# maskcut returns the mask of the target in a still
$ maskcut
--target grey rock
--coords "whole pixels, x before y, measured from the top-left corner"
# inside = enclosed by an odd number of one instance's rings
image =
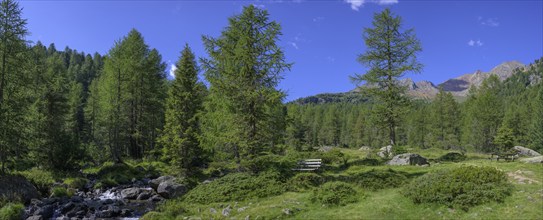
[[[379,157],[384,158],[389,158],[395,155],[393,154],[392,149],[393,151],[393,146],[389,145],[381,148],[380,148],[378,153],[377,154]]]
[[[34,215],[29,217],[25,220],[44,220],[42,216],[40,215]]]
[[[539,157],[523,158],[519,160],[526,163],[543,163],[543,156],[537,156]]]
[[[21,176],[15,176],[7,175],[0,178],[0,198],[4,198],[8,200],[16,201],[20,200],[24,201],[27,205],[33,198],[39,198],[39,194],[35,186],[30,183],[27,179]]]
[[[147,192],[142,192],[142,193],[138,195],[137,200],[141,200],[140,201],[149,199],[151,197],[151,193]]]
[[[72,202],[69,202],[65,204],[60,208],[61,213],[65,214],[66,213],[72,210],[75,206],[76,205]]]
[[[164,201],[163,200],[163,198],[159,195],[155,195],[151,197],[150,200],[154,202]]]
[[[183,185],[176,183],[172,180],[163,182],[158,186],[157,191],[158,194],[167,199],[176,198],[174,197],[180,196],[186,193],[187,192],[187,188]]]
[[[222,215],[225,216],[229,216],[232,209],[229,204],[227,207],[222,210]]]
[[[171,176],[163,176],[159,177],[150,181],[149,180],[149,185],[155,190],[157,190],[160,184],[167,181],[173,181],[175,178]]]
[[[216,214],[217,212],[217,210],[213,208],[210,208],[210,213],[212,214]]]
[[[359,148],[359,151],[369,151],[372,149],[368,146],[361,146],[363,147]]]
[[[123,189],[121,192],[121,198],[126,199],[132,200],[137,198],[140,192],[140,189],[135,187],[131,188]]]
[[[541,154],[531,149],[520,146],[515,146],[513,149],[517,151],[519,155],[524,156],[534,157],[541,156]]]
[[[54,206],[52,205],[44,205],[44,206],[40,208],[34,212],[34,215],[39,215],[43,217],[44,219],[48,219],[52,217],[54,212]]]
[[[286,215],[291,215],[292,213],[292,212],[289,208],[286,208],[282,209],[282,212]]]
[[[391,160],[386,163],[389,165],[423,165],[428,164],[427,159],[417,154],[409,153],[404,153],[406,154],[402,154],[394,156]]]
[[[236,210],[239,212],[243,212],[244,211],[249,207],[247,206],[243,206],[245,207],[241,207]]]

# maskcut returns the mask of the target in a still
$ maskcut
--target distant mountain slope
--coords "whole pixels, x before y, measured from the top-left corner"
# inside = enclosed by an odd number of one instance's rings
[[[451,92],[457,99],[462,100],[468,95],[469,88],[472,86],[480,86],[484,80],[492,75],[496,75],[503,81],[510,78],[515,74],[522,73],[534,68],[533,66],[542,62],[543,62],[543,58],[536,60],[536,63],[527,66],[517,61],[511,61],[505,62],[493,68],[489,71],[485,72],[478,70],[472,73],[462,75],[458,77],[450,79],[436,86],[431,82],[423,80],[423,81],[414,82],[411,78],[405,78],[399,82],[407,87],[407,94],[412,97],[418,99],[433,99],[439,91],[438,87],[442,87],[444,91]],[[343,93],[325,93],[298,99],[290,103],[307,104],[311,103],[316,104],[340,102],[360,103],[369,101],[368,99],[361,96],[358,92],[361,89],[357,88],[351,91]],[[538,83],[541,79],[541,76],[537,74],[524,74],[528,84]]]
[[[488,72],[483,72],[480,70],[478,70],[473,73],[469,74],[465,74],[461,76],[448,80],[438,85],[439,86],[443,87],[444,91],[452,92],[454,96],[467,96],[469,88],[472,86],[480,86],[484,80],[488,78],[492,75],[497,75],[500,79],[502,81],[512,76],[515,69],[525,67],[525,65],[519,62],[515,61],[511,61],[500,64]]]
[[[338,103],[363,103],[368,101],[368,98],[363,96],[357,92],[347,92],[345,93],[327,93],[319,94],[312,96],[301,98],[294,100],[289,103],[304,105],[305,104],[315,104]]]

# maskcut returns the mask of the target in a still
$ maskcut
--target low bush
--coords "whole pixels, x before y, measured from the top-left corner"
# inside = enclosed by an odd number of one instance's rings
[[[43,195],[49,195],[50,188],[55,182],[53,175],[50,171],[43,170],[36,168],[32,168],[32,169],[24,171],[23,171],[17,173],[23,176],[34,185],[39,192]]]
[[[399,187],[403,185],[407,182],[407,177],[403,173],[396,171],[392,169],[382,170],[377,170],[373,169],[370,171],[356,174],[349,176],[352,178],[352,182],[362,187],[367,189],[374,190]]]
[[[358,200],[359,194],[350,184],[342,182],[329,182],[322,185],[318,188],[314,190],[310,200],[325,205],[336,206],[340,206],[359,201]]]
[[[464,161],[466,158],[467,157],[463,154],[455,152],[450,152],[444,155],[443,155],[437,159],[438,161],[443,162],[457,162]]]
[[[467,210],[471,207],[492,201],[501,202],[512,193],[512,185],[508,183],[506,174],[503,172],[491,167],[482,167],[466,166],[448,170],[444,170],[437,172],[427,174],[416,179],[406,186],[403,194],[416,203],[436,203]]]
[[[383,162],[381,160],[374,158],[365,158],[363,159],[358,159],[353,161],[349,163],[349,165],[362,166],[377,166],[382,165]]]
[[[407,151],[406,147],[400,146],[394,146],[392,149],[392,151],[393,155],[397,155],[401,154],[408,153],[408,149]]]
[[[285,181],[294,174],[292,170],[296,165],[296,160],[291,158],[272,154],[266,155],[257,157],[251,160],[244,161],[241,165],[246,169],[250,171],[255,174],[263,172],[273,172],[277,173],[281,175],[281,180]]]
[[[317,174],[313,173],[299,173],[290,179],[287,184],[290,190],[295,191],[302,191],[316,187],[317,187],[325,182],[325,178]]]
[[[147,171],[142,167],[134,167],[130,165],[123,163],[116,164],[107,162],[101,166],[97,168],[96,167],[92,168],[85,169],[84,172],[88,175],[93,175],[97,177],[97,182],[94,186],[94,188],[99,188],[115,186],[122,184],[130,183],[134,179],[140,179],[144,177]]]
[[[73,196],[73,191],[65,188],[63,187],[54,187],[51,191],[51,197],[69,197]]]
[[[280,176],[276,173],[270,172],[266,172],[258,175],[253,175],[246,173],[232,173],[206,184],[199,185],[190,191],[185,195],[184,200],[188,202],[192,202],[204,204],[215,202],[237,201],[241,201],[254,198],[260,198],[282,194],[285,187],[283,183],[278,180]]]
[[[64,184],[65,184],[69,187],[73,189],[83,189],[88,182],[88,180],[84,178],[78,177],[74,177],[76,178],[68,178],[64,180]]]
[[[8,203],[6,204],[0,208],[0,220],[19,220],[23,218],[24,209],[24,205],[19,203]]]
[[[345,154],[341,152],[341,150],[337,148],[334,148],[329,151],[322,154],[321,157],[323,163],[329,165],[337,165],[346,166],[347,164],[348,158]]]

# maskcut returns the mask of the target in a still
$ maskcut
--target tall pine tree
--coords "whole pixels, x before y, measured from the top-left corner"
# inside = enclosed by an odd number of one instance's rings
[[[170,86],[166,103],[166,107],[165,126],[159,141],[164,147],[164,157],[168,159],[177,168],[181,169],[181,173],[189,174],[194,172],[193,168],[200,162],[201,150],[198,138],[200,134],[199,115],[202,108],[204,85],[198,81],[198,69],[195,57],[188,45],[186,45],[182,52],[177,64],[176,62],[175,78]]]
[[[398,79],[405,75],[408,72],[412,72],[419,73],[423,66],[417,60],[416,54],[422,50],[419,40],[416,37],[413,29],[402,31],[402,21],[400,17],[393,14],[388,8],[374,15],[373,28],[365,28],[363,37],[368,51],[358,57],[358,61],[369,69],[365,74],[352,76],[352,80],[356,82],[365,81],[368,86],[364,89],[371,94],[376,100],[374,112],[379,120],[379,124],[388,130],[390,143],[392,145],[396,144],[396,127],[399,126],[400,120],[409,102],[405,94],[406,88],[400,84]]]
[[[275,88],[282,78],[281,73],[290,68],[291,64],[286,63],[282,50],[277,46],[276,42],[281,34],[280,25],[273,21],[269,21],[268,13],[251,5],[244,8],[241,14],[229,18],[229,26],[224,30],[219,38],[203,37],[204,44],[210,58],[202,60],[206,78],[210,85],[210,103],[206,105],[210,115],[206,117],[206,126],[210,132],[217,135],[205,135],[210,139],[206,141],[214,147],[228,148],[239,163],[242,158],[251,158],[264,151],[272,150],[274,136],[269,132],[279,132],[266,129],[281,120],[286,120],[274,117],[277,106],[281,105],[285,94]],[[218,128],[224,128],[225,132],[216,132]]]

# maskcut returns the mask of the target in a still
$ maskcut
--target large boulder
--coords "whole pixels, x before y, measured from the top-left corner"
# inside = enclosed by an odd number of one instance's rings
[[[19,176],[6,175],[0,177],[0,198],[5,198],[12,201],[19,200],[23,201],[27,204],[34,198],[39,198],[39,194],[35,186],[30,183],[25,177]]]
[[[136,187],[131,188],[123,189],[121,192],[121,198],[123,199],[127,199],[132,200],[137,198],[140,192],[140,189]]]
[[[169,176],[163,176],[159,177],[150,181],[149,180],[149,185],[156,191],[161,183],[168,181],[172,181],[176,178],[175,177]]]
[[[391,160],[386,163],[389,165],[425,165],[429,164],[427,161],[427,159],[417,154],[409,153],[404,153],[406,154],[401,154],[394,156]]]
[[[527,163],[543,163],[543,156],[538,156],[536,157],[526,158],[522,158],[520,161]]]
[[[167,199],[175,198],[175,197],[183,195],[188,191],[186,186],[177,183],[173,180],[168,180],[170,181],[165,181],[160,184],[157,189],[157,193],[161,196]]]
[[[534,157],[541,156],[541,154],[531,149],[520,146],[515,146],[513,149],[517,151],[519,155],[524,156]]]
[[[393,156],[394,156],[392,151],[393,149],[394,148],[390,145],[380,148],[378,153],[376,154],[380,157],[383,158],[389,158]]]

